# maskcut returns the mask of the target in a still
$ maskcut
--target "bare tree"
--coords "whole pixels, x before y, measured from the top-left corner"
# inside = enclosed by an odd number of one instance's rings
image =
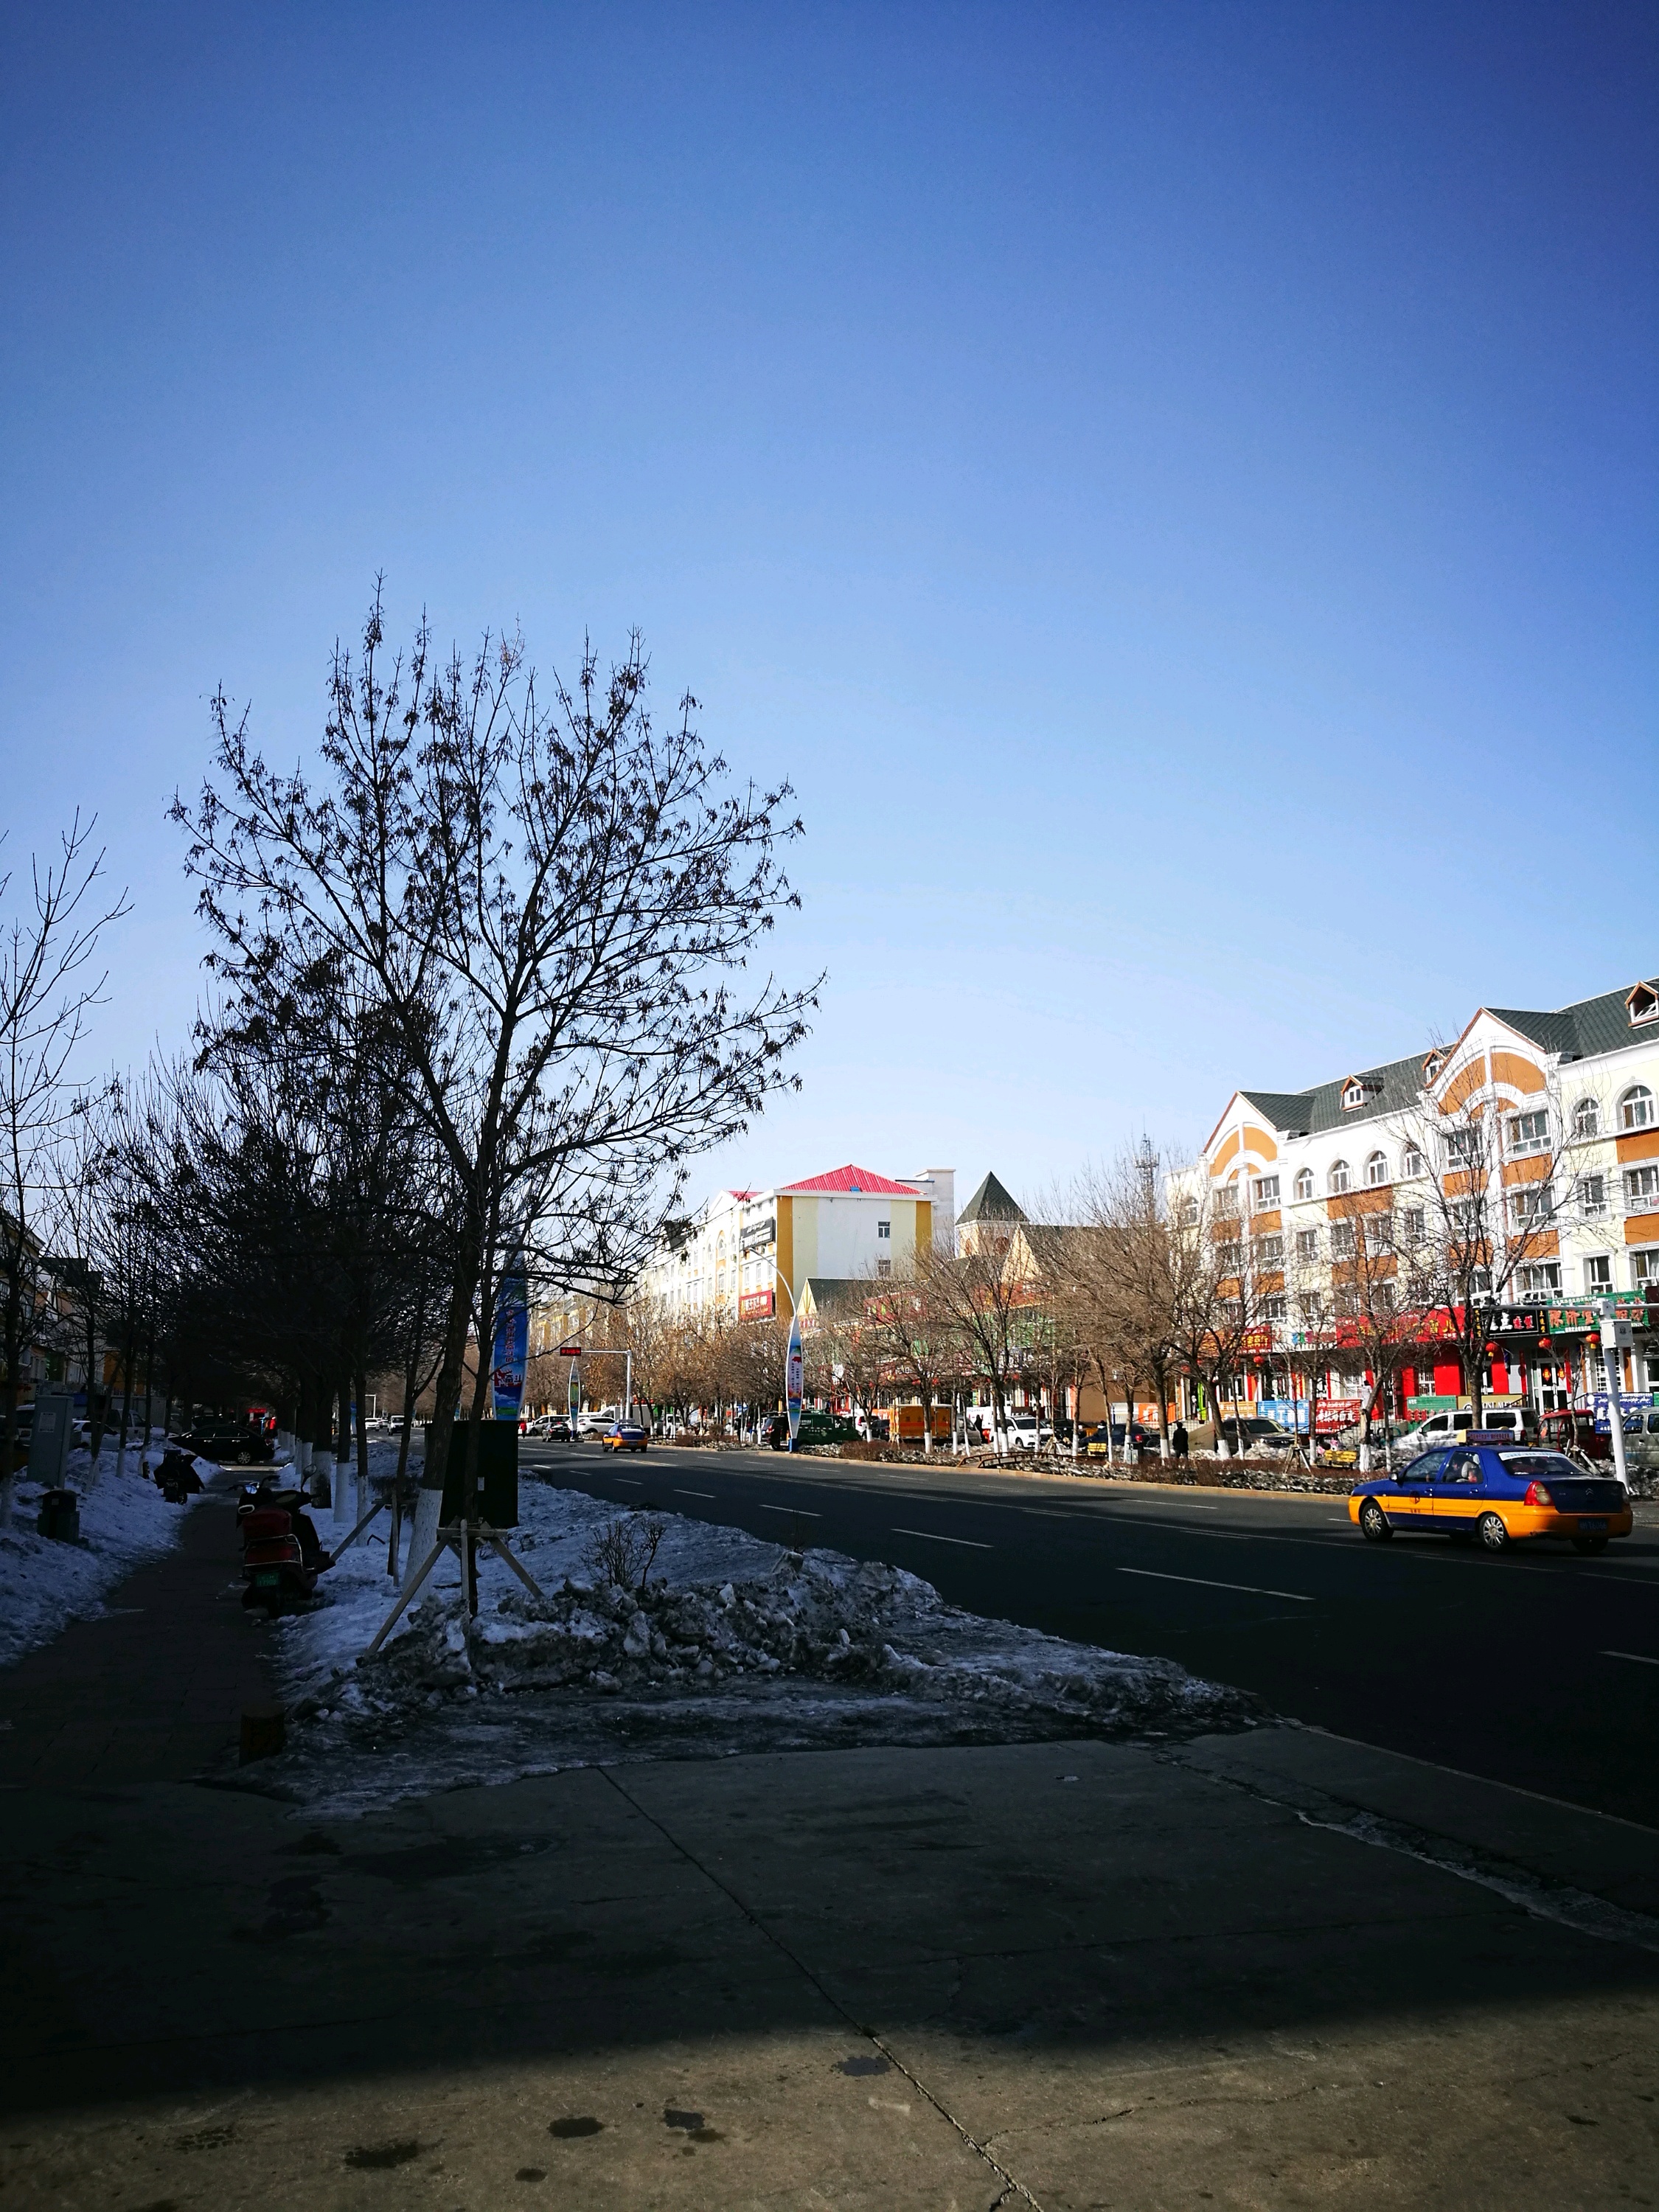
[[[521,1218],[514,1201],[532,1187],[571,1281],[624,1281],[678,1200],[685,1159],[738,1131],[781,1085],[814,994],[732,982],[793,897],[776,856],[801,825],[781,817],[790,791],[732,790],[696,732],[690,696],[665,732],[647,711],[646,659],[637,638],[605,681],[588,651],[574,690],[557,684],[545,708],[518,638],[486,639],[471,664],[435,665],[424,624],[407,660],[385,665],[379,595],[365,627],[361,659],[336,649],[319,780],[269,768],[222,692],[215,701],[216,774],[193,809],[176,802],[223,973],[245,1005],[323,954],[359,973],[398,1031],[409,1067],[408,1099],[446,1152],[461,1209],[445,1305],[444,1354],[423,1474],[417,1554],[434,1529],[471,1322],[499,1224]]]
[[[0,1532],[9,1528],[15,1498],[17,1406],[25,1358],[33,1339],[38,1304],[45,1297],[43,1235],[50,1204],[61,1186],[58,1152],[76,1096],[72,1065],[107,976],[89,973],[101,933],[128,911],[125,893],[111,899],[103,887],[105,850],[91,848],[95,817],[83,824],[77,812],[52,863],[32,862],[29,896],[0,935]],[[10,873],[0,878],[0,900],[10,890]]]

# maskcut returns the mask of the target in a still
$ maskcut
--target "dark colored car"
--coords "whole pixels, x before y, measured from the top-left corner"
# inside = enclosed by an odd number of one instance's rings
[[[1500,1553],[1515,1541],[1544,1536],[1565,1537],[1583,1553],[1604,1551],[1611,1537],[1629,1535],[1633,1522],[1629,1495],[1616,1477],[1586,1473],[1564,1455],[1475,1431],[1455,1445],[1425,1452],[1389,1476],[1369,1479],[1355,1486],[1349,1498],[1349,1514],[1369,1541],[1384,1541],[1400,1529],[1426,1533]]]
[[[858,1432],[855,1424],[843,1417],[807,1409],[801,1413],[797,1435],[797,1445],[826,1444],[856,1440]],[[789,1430],[787,1414],[769,1417],[773,1425],[769,1431],[763,1421],[763,1439],[776,1450],[788,1448]]]
[[[170,1440],[198,1456],[222,1465],[270,1464],[276,1456],[274,1436],[250,1424],[229,1422],[203,1422]]]

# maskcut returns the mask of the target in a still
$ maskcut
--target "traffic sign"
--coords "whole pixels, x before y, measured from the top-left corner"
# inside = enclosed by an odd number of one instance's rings
[[[574,1359],[580,1357],[582,1347],[579,1342],[568,1342],[561,1345],[558,1350],[558,1356]]]

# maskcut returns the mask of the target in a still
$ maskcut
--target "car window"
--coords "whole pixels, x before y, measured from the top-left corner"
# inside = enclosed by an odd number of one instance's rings
[[[1474,1485],[1480,1482],[1482,1472],[1478,1454],[1470,1450],[1457,1450],[1448,1455],[1443,1467],[1437,1471],[1434,1479],[1439,1483],[1451,1485]]]
[[[1581,1472],[1565,1455],[1539,1451],[1527,1452],[1503,1449],[1497,1455],[1506,1474],[1515,1480],[1526,1481],[1550,1479],[1571,1479]]]
[[[1449,1455],[1444,1449],[1432,1449],[1420,1455],[1402,1471],[1401,1479],[1416,1482],[1431,1481],[1437,1479]]]

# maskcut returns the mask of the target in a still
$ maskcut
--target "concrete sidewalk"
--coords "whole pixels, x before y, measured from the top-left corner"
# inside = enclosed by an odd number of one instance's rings
[[[1291,1731],[1158,1751],[1097,1745],[835,1753],[581,1771],[423,1801],[361,1821],[319,1825],[257,1795],[172,1784],[0,1796],[6,1982],[3,2203],[27,2206],[1132,2206],[1425,2203],[1552,2207],[1650,2201],[1659,2085],[1659,1961],[1640,1910],[1654,1838],[1475,1783],[1415,1788],[1409,1764]],[[1285,1802],[1293,1789],[1360,1817],[1369,1794],[1413,1837],[1441,1812],[1480,1826],[1484,1852],[1556,1863],[1622,1894],[1601,1936],[1522,1908],[1481,1881],[1330,1826]]]
[[[179,1550],[112,1594],[109,1611],[0,1678],[0,1952],[9,2001],[0,2025],[0,2204],[149,2212],[192,2208],[803,2207],[1448,2205],[1523,2208],[1650,2203],[1659,2112],[1659,1835],[1306,1729],[1273,1729],[1182,1744],[840,1751],[589,1770],[433,1797],[356,1820],[317,1820],[252,1790],[179,1779],[233,1741],[238,1704],[263,1692],[259,1627],[237,1605],[228,1508],[196,1509]]]

